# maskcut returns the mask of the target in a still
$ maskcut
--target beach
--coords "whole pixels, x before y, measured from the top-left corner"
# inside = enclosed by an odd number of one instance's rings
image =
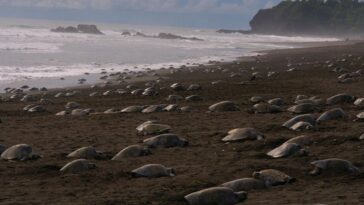
[[[185,205],[184,196],[192,192],[219,185],[225,182],[246,177],[251,177],[253,172],[265,169],[277,169],[295,178],[295,182],[266,189],[249,191],[248,198],[243,204],[364,204],[363,185],[364,181],[363,174],[323,174],[315,177],[308,174],[312,169],[309,163],[317,159],[340,158],[352,161],[356,167],[363,168],[363,150],[364,142],[358,139],[363,132],[364,124],[353,121],[361,109],[350,103],[320,106],[313,114],[317,116],[332,108],[340,107],[349,115],[347,119],[330,121],[319,125],[313,130],[291,131],[281,125],[295,115],[286,110],[292,105],[297,95],[318,96],[323,99],[341,93],[347,93],[359,98],[363,96],[364,82],[362,76],[350,83],[338,83],[339,73],[332,72],[326,61],[334,61],[336,66],[345,68],[346,72],[353,72],[363,68],[364,60],[360,57],[364,55],[363,43],[357,42],[353,44],[268,51],[264,54],[239,61],[218,63],[199,66],[195,68],[167,69],[145,81],[134,82],[131,78],[128,83],[93,88],[83,87],[52,90],[45,92],[35,92],[36,102],[21,102],[19,98],[0,102],[0,144],[7,146],[23,143],[31,145],[36,153],[42,155],[40,159],[22,162],[0,161],[1,187],[0,204],[66,204]],[[190,144],[186,147],[160,148],[152,150],[152,155],[116,161],[110,160],[114,155],[127,146],[140,143],[149,136],[137,135],[136,127],[147,120],[157,120],[161,123],[170,125],[174,133],[186,139]],[[59,169],[70,161],[65,155],[83,146],[92,146],[106,154],[106,160],[90,160],[96,164],[96,169],[79,174],[60,174]],[[178,107],[191,106],[191,112],[172,111],[168,112],[103,114],[105,110],[112,108],[122,109],[128,106],[143,105],[172,104],[165,99],[172,94],[184,96],[199,95],[204,100],[196,102],[177,101]],[[309,155],[301,157],[292,157],[275,159],[268,157],[266,153],[289,139],[301,135],[309,135],[315,142],[308,147]],[[131,170],[150,163],[156,163],[175,168],[176,176],[149,179],[143,178],[132,178],[129,174]],[[229,143],[220,141],[230,129],[253,126],[266,136],[266,140]],[[253,96],[261,96],[266,100],[281,97],[285,102],[282,113],[255,114],[248,111],[255,104],[248,100]],[[70,100],[79,103],[82,108],[92,108],[96,113],[86,116],[56,116]],[[146,82],[160,80],[156,85],[159,89],[159,94],[154,96],[131,95],[127,85],[132,84],[137,88],[146,88]],[[234,112],[208,112],[210,105],[224,100],[234,101],[241,110]],[[54,102],[45,106],[46,112],[32,113],[23,111],[24,106],[37,102],[42,97]],[[169,86],[177,82],[187,86],[198,83],[203,89],[195,91],[172,91]],[[116,93],[106,96],[88,97],[93,92],[103,93],[115,89],[126,89],[129,93],[123,94]],[[73,97],[53,97],[59,92],[70,92],[78,91]],[[252,72],[259,72],[260,77],[250,82]],[[276,72],[275,76],[267,79],[267,72]],[[287,73],[288,68],[296,68],[292,71]],[[222,81],[215,85],[211,83],[215,81]]]

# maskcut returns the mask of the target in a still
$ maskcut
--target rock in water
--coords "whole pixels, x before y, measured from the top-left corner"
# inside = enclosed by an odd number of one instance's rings
[[[83,24],[79,24],[77,27],[78,31],[82,33],[93,34],[104,34],[95,26],[97,25],[89,25]]]

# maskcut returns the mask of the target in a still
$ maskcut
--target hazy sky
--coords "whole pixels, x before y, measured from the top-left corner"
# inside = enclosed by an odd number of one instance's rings
[[[252,17],[259,9],[272,7],[282,0],[0,0],[0,17],[33,18],[64,20],[87,21],[116,23],[133,24],[175,26],[221,28],[248,28],[249,21]]]

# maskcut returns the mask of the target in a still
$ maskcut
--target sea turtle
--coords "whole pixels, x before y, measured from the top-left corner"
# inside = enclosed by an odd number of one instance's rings
[[[72,158],[87,159],[99,159],[103,158],[103,154],[95,149],[94,147],[88,146],[86,147],[82,147],[74,151],[67,155],[68,158]]]
[[[89,115],[89,112],[87,110],[83,109],[73,109],[70,114],[73,116],[84,116]]]
[[[28,104],[30,105],[26,105],[23,109],[23,111],[27,111],[31,108],[37,106],[37,104]]]
[[[189,194],[184,197],[188,203],[190,205],[234,205],[239,203],[242,202],[247,199],[247,193],[243,191],[239,192],[235,192],[231,189],[226,187],[214,187],[206,189],[205,189]]]
[[[190,106],[184,106],[179,109],[181,112],[189,112],[193,111],[193,108]]]
[[[94,97],[99,95],[99,93],[97,92],[93,92],[89,94],[89,97]]]
[[[187,89],[188,91],[192,91],[201,90],[202,89],[201,85],[197,84],[191,84]]]
[[[166,99],[167,101],[176,102],[180,101],[184,99],[182,96],[178,95],[169,95]]]
[[[226,136],[221,140],[224,142],[234,142],[250,140],[261,140],[265,138],[265,136],[260,132],[253,128],[238,128],[229,131],[227,136]]]
[[[65,111],[61,111],[55,114],[57,116],[64,116],[69,114],[71,113],[67,110],[63,110]]]
[[[65,96],[65,94],[61,92],[58,93],[53,96],[56,98],[60,98]]]
[[[120,110],[116,108],[111,108],[109,109],[105,111],[104,110],[104,114],[115,114],[120,113]]]
[[[281,98],[275,98],[268,101],[268,103],[272,105],[280,106],[284,105],[284,100]]]
[[[132,93],[130,94],[135,95],[142,95],[142,94],[144,91],[144,89],[136,89],[130,92]]]
[[[284,143],[278,147],[268,152],[267,155],[272,157],[275,158],[280,158],[292,156],[302,156],[307,154],[307,153],[306,149],[303,149],[300,145],[293,143],[288,143],[286,142]]]
[[[260,96],[254,96],[250,98],[249,101],[253,103],[257,103],[264,102],[264,98]]]
[[[282,112],[282,108],[276,105],[272,105],[268,103],[258,103],[253,106],[252,111],[256,113],[262,113],[260,114],[267,113],[277,113]]]
[[[151,178],[168,177],[172,176],[171,177],[175,176],[175,172],[174,172],[173,168],[168,168],[163,165],[159,164],[148,164],[146,165],[145,165],[136,169],[132,170],[131,173],[133,177],[144,177]]]
[[[360,140],[364,140],[364,132],[358,139]]]
[[[68,102],[65,106],[66,109],[75,109],[80,107],[80,104],[76,102]]]
[[[198,95],[191,95],[189,96],[188,96],[184,99],[188,102],[196,102],[201,101],[204,99]]]
[[[360,107],[364,107],[364,98],[360,98],[356,99],[356,101],[354,103],[354,105]]]
[[[358,168],[351,163],[350,161],[341,159],[333,158],[329,159],[327,159],[314,161],[310,163],[313,167],[314,165],[314,170],[309,173],[312,175],[318,175],[322,173],[324,171],[334,172],[341,173],[358,173],[360,172],[359,168]]]
[[[50,105],[55,103],[51,100],[46,98],[42,98],[39,100],[39,104],[44,105]]]
[[[313,129],[314,127],[313,125],[308,122],[300,121],[296,123],[289,128],[294,131],[299,131]]]
[[[316,123],[316,117],[312,114],[301,114],[303,115],[298,115],[285,122],[282,126],[288,128],[290,128],[298,122],[307,122],[311,124],[311,125],[315,125]]]
[[[122,110],[121,109],[121,113],[133,113],[140,112],[147,106],[131,106],[127,107]]]
[[[39,105],[35,105],[35,106],[30,107],[27,111],[32,113],[39,112],[45,112],[46,110],[43,106]]]
[[[360,112],[360,113],[356,115],[356,117],[355,121],[364,121],[364,112]]]
[[[142,95],[145,96],[155,96],[159,94],[158,89],[154,87],[148,87],[150,88],[146,88],[143,92]]]
[[[252,178],[241,178],[243,179],[238,179],[224,183],[221,186],[229,188],[236,192],[237,191],[247,191],[266,188],[266,186],[263,180]]]
[[[325,102],[321,99],[303,99],[301,100],[295,101],[296,106],[297,105],[302,104],[308,104],[319,105],[323,105],[324,103]]]
[[[125,158],[134,157],[145,156],[150,154],[151,152],[149,149],[143,146],[139,145],[132,145],[125,148],[116,154],[111,160],[119,161]]]
[[[301,100],[306,99],[309,97],[305,95],[297,95],[295,99],[295,102]]]
[[[148,121],[143,123],[136,128],[139,134],[145,135],[149,135],[160,134],[168,132],[172,129],[171,128],[169,125],[161,124],[159,124],[155,122],[152,121]]]
[[[316,106],[314,104],[308,103],[303,103],[301,104],[295,105],[289,108],[288,107],[288,111],[289,111],[296,114],[303,114],[310,113],[316,110]]]
[[[300,145],[301,147],[305,147],[304,146],[312,144],[313,142],[311,138],[312,137],[310,137],[306,135],[300,135],[302,136],[298,136],[290,139],[285,142],[286,143],[292,143]]]
[[[347,115],[346,114],[343,109],[339,108],[335,108],[325,112],[318,117],[317,122],[318,123],[325,121],[327,121],[339,119],[346,118]]]
[[[288,183],[293,182],[295,179],[284,173],[280,171],[273,169],[265,169],[267,170],[262,170],[258,172],[253,172],[253,177],[264,181],[267,187],[281,185]]]
[[[169,87],[175,91],[183,91],[187,89],[184,87],[185,86],[179,83],[175,83],[173,84]]]
[[[328,105],[332,105],[346,103],[351,103],[355,101],[353,100],[357,99],[353,96],[345,93],[341,93],[343,94],[338,94],[331,97],[326,100],[326,102]]]
[[[77,159],[68,163],[60,169],[60,172],[65,173],[67,173],[76,174],[96,168],[96,166],[94,163],[90,163],[88,160],[84,159]]]
[[[152,105],[148,106],[141,111],[143,113],[148,113],[159,112],[163,112],[163,109],[167,106],[163,104],[161,105]]]
[[[188,141],[174,134],[162,134],[160,135],[146,139],[142,142],[145,144],[149,147],[153,148],[162,147],[168,148],[171,147],[176,147],[178,146],[183,147],[188,145]]]
[[[217,103],[210,106],[209,109],[210,111],[215,112],[219,112],[234,111],[238,111],[240,110],[238,106],[233,102],[229,101],[223,101],[218,103]]]
[[[171,105],[167,105],[163,110],[167,112],[177,111],[178,109],[178,105],[176,104],[169,104]]]
[[[32,102],[36,101],[36,98],[32,95],[24,95],[21,99],[20,101],[23,102]]]
[[[7,160],[21,160],[19,161],[31,160],[40,158],[40,156],[36,154],[33,153],[33,150],[31,146],[26,144],[17,144],[19,145],[15,145],[8,148],[4,151],[2,152],[1,157],[2,159]]]

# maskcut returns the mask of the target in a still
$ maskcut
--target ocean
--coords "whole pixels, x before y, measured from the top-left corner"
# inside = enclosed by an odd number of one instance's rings
[[[45,79],[54,78],[53,83],[47,83],[47,88],[52,88],[77,85],[78,81],[57,81],[61,77],[72,77],[80,76],[86,73],[98,73],[106,71],[142,70],[146,68],[156,69],[172,65],[178,66],[190,63],[206,63],[212,60],[219,60],[230,61],[242,56],[255,55],[257,51],[287,48],[293,48],[292,43],[303,42],[334,41],[339,39],[322,38],[288,37],[261,35],[221,34],[215,30],[207,29],[164,27],[157,27],[133,25],[124,25],[93,23],[106,35],[56,33],[49,30],[61,26],[75,26],[81,22],[68,22],[18,19],[0,19],[0,89],[14,85],[26,84],[39,87],[44,85]],[[140,32],[147,35],[157,35],[162,32],[175,34],[185,37],[197,37],[204,41],[154,39],[137,36],[121,36],[123,31]]]

